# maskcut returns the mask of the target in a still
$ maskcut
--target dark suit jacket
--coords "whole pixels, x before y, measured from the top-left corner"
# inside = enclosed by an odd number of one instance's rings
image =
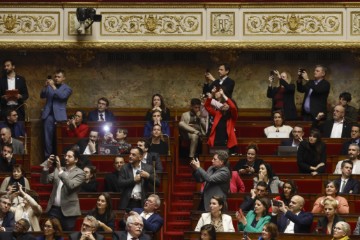
[[[349,178],[346,184],[342,193],[339,192],[339,194],[349,194],[351,190],[352,192],[350,193],[354,194],[358,194],[359,192],[359,181],[357,179]],[[341,177],[335,180],[335,181],[338,185],[340,188],[341,184]]]
[[[321,233],[326,234],[330,234],[330,233],[325,232],[327,231],[327,228],[328,220],[326,216],[322,217],[318,219],[317,228],[321,228]],[[333,229],[337,222],[342,221],[344,221],[344,219],[340,217],[336,214],[334,217],[334,218],[331,230],[331,234],[332,236],[333,234]]]
[[[87,121],[98,121],[99,117],[98,119],[98,110],[96,109],[88,113],[88,116]],[[105,110],[105,121],[107,122],[111,122],[115,121],[115,118],[112,112],[108,110]]]
[[[12,231],[15,225],[14,213],[9,211],[9,213],[8,211],[3,219],[3,223],[2,221],[1,227],[3,227],[7,230],[5,231]]]
[[[80,154],[83,154],[88,144],[89,140],[89,138],[82,138],[84,139],[80,139],[77,143],[77,144],[79,147]],[[93,154],[98,154],[98,142],[96,142],[95,146],[96,152]]]
[[[355,140],[353,139],[350,140],[343,143],[341,153],[339,154],[344,155],[348,155],[348,149],[350,144],[354,143]],[[357,143],[360,148],[360,139],[356,139],[358,140],[358,143]]]
[[[309,147],[309,145],[308,140],[305,140],[300,143],[297,153],[297,164],[299,168],[299,172],[302,173],[311,173],[310,167],[313,166],[313,167],[317,165],[322,161],[325,165],[317,169],[318,174],[319,173],[324,173],[326,168],[326,146],[322,141],[321,144],[321,148],[320,159],[317,160],[317,155],[314,147]]]
[[[221,86],[224,92],[227,97],[232,98],[232,94],[234,89],[235,83],[235,81],[228,77],[223,81],[222,85],[218,84],[220,83],[220,80],[218,79],[212,82],[213,83],[208,83],[204,84],[203,89],[203,94],[205,94],[209,92],[213,89],[213,87]]]
[[[295,223],[294,228],[294,232],[297,233],[310,233],[311,228],[313,220],[313,214],[309,212],[304,212],[302,211],[297,215],[288,210],[285,214],[281,215],[278,221],[277,225],[279,229],[279,232],[284,232],[287,226],[287,221],[288,219],[293,222]]]
[[[78,240],[80,239],[82,234],[80,233],[82,232],[73,232],[75,233],[71,233],[69,236],[69,240]],[[94,233],[93,235],[96,240],[103,240],[105,239],[104,236],[97,233]]]
[[[41,99],[42,98],[46,98],[46,103],[43,110],[42,115],[42,119],[46,119],[51,113],[53,115],[56,121],[67,121],[66,108],[67,101],[71,94],[72,94],[72,90],[69,86],[65,84],[61,84],[61,86],[55,90],[50,86],[47,86],[43,88],[40,94]]]
[[[280,146],[292,146],[293,140],[292,138],[288,138],[290,139],[282,140]]]
[[[257,200],[256,198],[254,199],[250,198],[252,197],[248,195],[246,196],[245,196],[244,200],[241,204],[240,207],[244,212],[247,211],[254,210],[255,201]]]
[[[283,109],[284,115],[286,120],[293,120],[297,119],[297,114],[294,97],[295,91],[295,84],[288,84],[285,80],[281,79],[280,80],[280,84],[284,87],[285,91],[283,96],[283,100],[284,104]],[[280,90],[281,86],[279,87],[274,87],[276,88],[268,87],[267,92],[267,97],[272,99],[272,113],[275,109],[276,111],[275,106],[276,102],[274,98],[278,91]]]
[[[11,130],[12,136],[13,138],[17,138],[21,136],[25,136],[25,130],[24,123],[22,122],[17,122],[11,125],[6,121],[5,121],[1,123],[0,124],[0,129],[5,127],[9,127]]]
[[[159,231],[163,225],[164,222],[162,217],[158,214],[157,213],[153,213],[146,221],[143,217],[144,229],[146,231],[147,231],[155,233]],[[136,212],[140,214],[145,210],[143,208],[135,208],[132,210]]]
[[[19,75],[15,75],[15,89],[18,89],[20,95],[22,95],[22,99],[18,99],[18,106],[19,106],[25,102],[28,98],[29,97],[26,83],[25,78]],[[0,88],[0,92],[1,96],[5,95],[6,91],[8,88],[7,76],[6,75],[1,78]],[[1,98],[1,108],[3,112],[3,116],[7,115],[6,114],[7,105],[7,101],[5,99]],[[18,110],[20,110],[22,115],[24,116],[24,108],[22,107]]]
[[[119,176],[119,185],[122,189],[122,196],[120,200],[120,204],[119,209],[124,209],[128,206],[129,200],[130,200],[132,191],[135,185],[133,170],[132,166],[129,162],[121,168]],[[153,191],[154,186],[153,185],[155,176],[151,165],[141,163],[141,169],[149,173],[150,174],[150,178],[142,178],[141,185],[142,192],[141,193],[141,205],[143,206],[145,202],[147,195],[147,193]],[[158,177],[156,177],[156,186],[160,186],[160,182]]]
[[[297,91],[303,93],[305,93],[304,98],[302,105],[302,114],[305,115],[306,113],[304,109],[304,104],[307,97],[310,89],[314,89],[313,90],[310,97],[310,113],[313,117],[315,119],[319,112],[324,112],[326,115],[327,109],[327,99],[329,94],[330,88],[330,84],[327,80],[323,79],[316,86],[314,80],[311,80],[307,81],[307,83],[303,85],[301,81],[297,83]]]
[[[334,122],[333,120],[327,120],[322,123],[318,122],[320,121],[315,121],[314,120],[312,128],[318,128],[320,131],[322,135],[320,135],[324,138],[330,138]],[[344,121],[343,126],[343,128],[341,138],[350,138],[351,131],[352,125],[348,122]]]
[[[119,177],[119,173],[118,171],[114,171],[116,172],[109,173],[105,175],[104,180],[105,192],[122,192],[122,190],[120,186],[119,185],[119,181],[118,183]]]
[[[153,164],[152,158],[154,157],[156,161],[155,162],[155,167],[156,173],[161,172],[163,172],[163,169],[161,160],[159,154],[155,152],[147,152],[146,161],[146,163],[152,166]]]
[[[13,167],[16,162],[15,158],[12,158],[9,164],[8,161],[4,158],[1,156],[0,157],[0,172],[7,172],[9,173],[13,171]]]
[[[115,240],[127,240],[127,233],[128,235],[127,231],[115,231],[114,230],[112,239]],[[151,239],[148,235],[144,234],[143,233],[140,237],[139,235],[139,240],[151,240]]]

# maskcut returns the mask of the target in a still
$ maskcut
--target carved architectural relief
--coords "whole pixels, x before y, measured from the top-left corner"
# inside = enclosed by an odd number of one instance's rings
[[[77,29],[78,29],[80,25],[76,17],[76,12],[69,12],[68,15],[68,35],[73,36],[78,35]],[[89,28],[85,30],[85,35],[92,35],[92,27],[89,27]],[[90,20],[86,20],[85,22],[90,23]]]
[[[358,12],[351,12],[351,24],[350,22],[351,30],[351,35],[360,35],[360,12],[356,11]]]
[[[244,12],[244,27],[243,31],[244,35],[307,35],[311,36],[318,35],[343,35],[343,16],[342,12],[323,12],[319,13],[313,12],[291,12],[287,13],[283,12],[272,12],[266,13]]]
[[[102,12],[103,19],[101,25],[101,35],[142,35],[144,34],[148,36],[155,35],[202,35],[202,13],[198,12],[177,13],[165,13],[155,12],[151,13],[131,12],[133,13],[125,12]]]
[[[235,13],[233,12],[224,13],[218,12],[212,12],[211,15],[211,35],[214,36],[234,36],[235,34]]]
[[[60,35],[60,29],[59,25],[60,19],[60,12],[33,12],[11,11],[0,11],[0,33],[4,35],[40,35],[45,36],[52,35]]]

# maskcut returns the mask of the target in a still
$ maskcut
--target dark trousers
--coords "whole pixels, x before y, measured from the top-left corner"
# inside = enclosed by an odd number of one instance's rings
[[[48,213],[47,213],[49,217],[55,217],[60,221],[62,228],[63,231],[74,231],[75,224],[77,219],[77,216],[64,216],[62,212],[60,207],[52,206]]]

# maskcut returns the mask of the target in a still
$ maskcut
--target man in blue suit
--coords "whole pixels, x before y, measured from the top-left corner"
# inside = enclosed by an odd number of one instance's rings
[[[89,111],[88,117],[88,121],[102,121],[111,122],[115,121],[115,118],[112,112],[108,110],[109,105],[109,101],[107,98],[103,97],[102,97],[98,99],[97,108],[97,109],[90,112]]]
[[[277,218],[277,224],[279,232],[292,234],[297,233],[310,233],[311,228],[313,220],[313,214],[309,212],[302,211],[305,202],[304,198],[298,195],[296,195],[291,198],[290,203],[288,208],[283,201],[279,200],[281,206],[277,207],[272,205],[272,214],[273,212],[272,222],[276,223],[276,216],[279,211],[283,214]]]
[[[66,106],[68,99],[72,93],[72,89],[67,85],[63,83],[65,79],[65,74],[64,70],[57,70],[55,73],[54,79],[47,79],[45,85],[40,94],[40,98],[46,98],[46,104],[43,110],[42,114],[42,118],[44,122],[45,146],[45,158],[47,158],[54,153],[54,145],[55,123],[67,120],[66,110]]]

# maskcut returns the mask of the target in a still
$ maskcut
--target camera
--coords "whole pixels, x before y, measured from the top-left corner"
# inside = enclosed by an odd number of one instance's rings
[[[272,201],[273,206],[280,207],[282,206],[282,203],[281,202],[274,199]]]
[[[271,70],[270,73],[271,76],[274,76],[275,74],[275,70]]]
[[[17,182],[15,182],[15,184],[14,182],[12,186],[13,188],[12,192],[16,192],[19,191],[19,187]]]
[[[298,70],[302,73],[304,73],[306,70],[307,69],[301,68]]]
[[[49,75],[48,74],[47,79],[52,79],[52,77],[53,76]]]

